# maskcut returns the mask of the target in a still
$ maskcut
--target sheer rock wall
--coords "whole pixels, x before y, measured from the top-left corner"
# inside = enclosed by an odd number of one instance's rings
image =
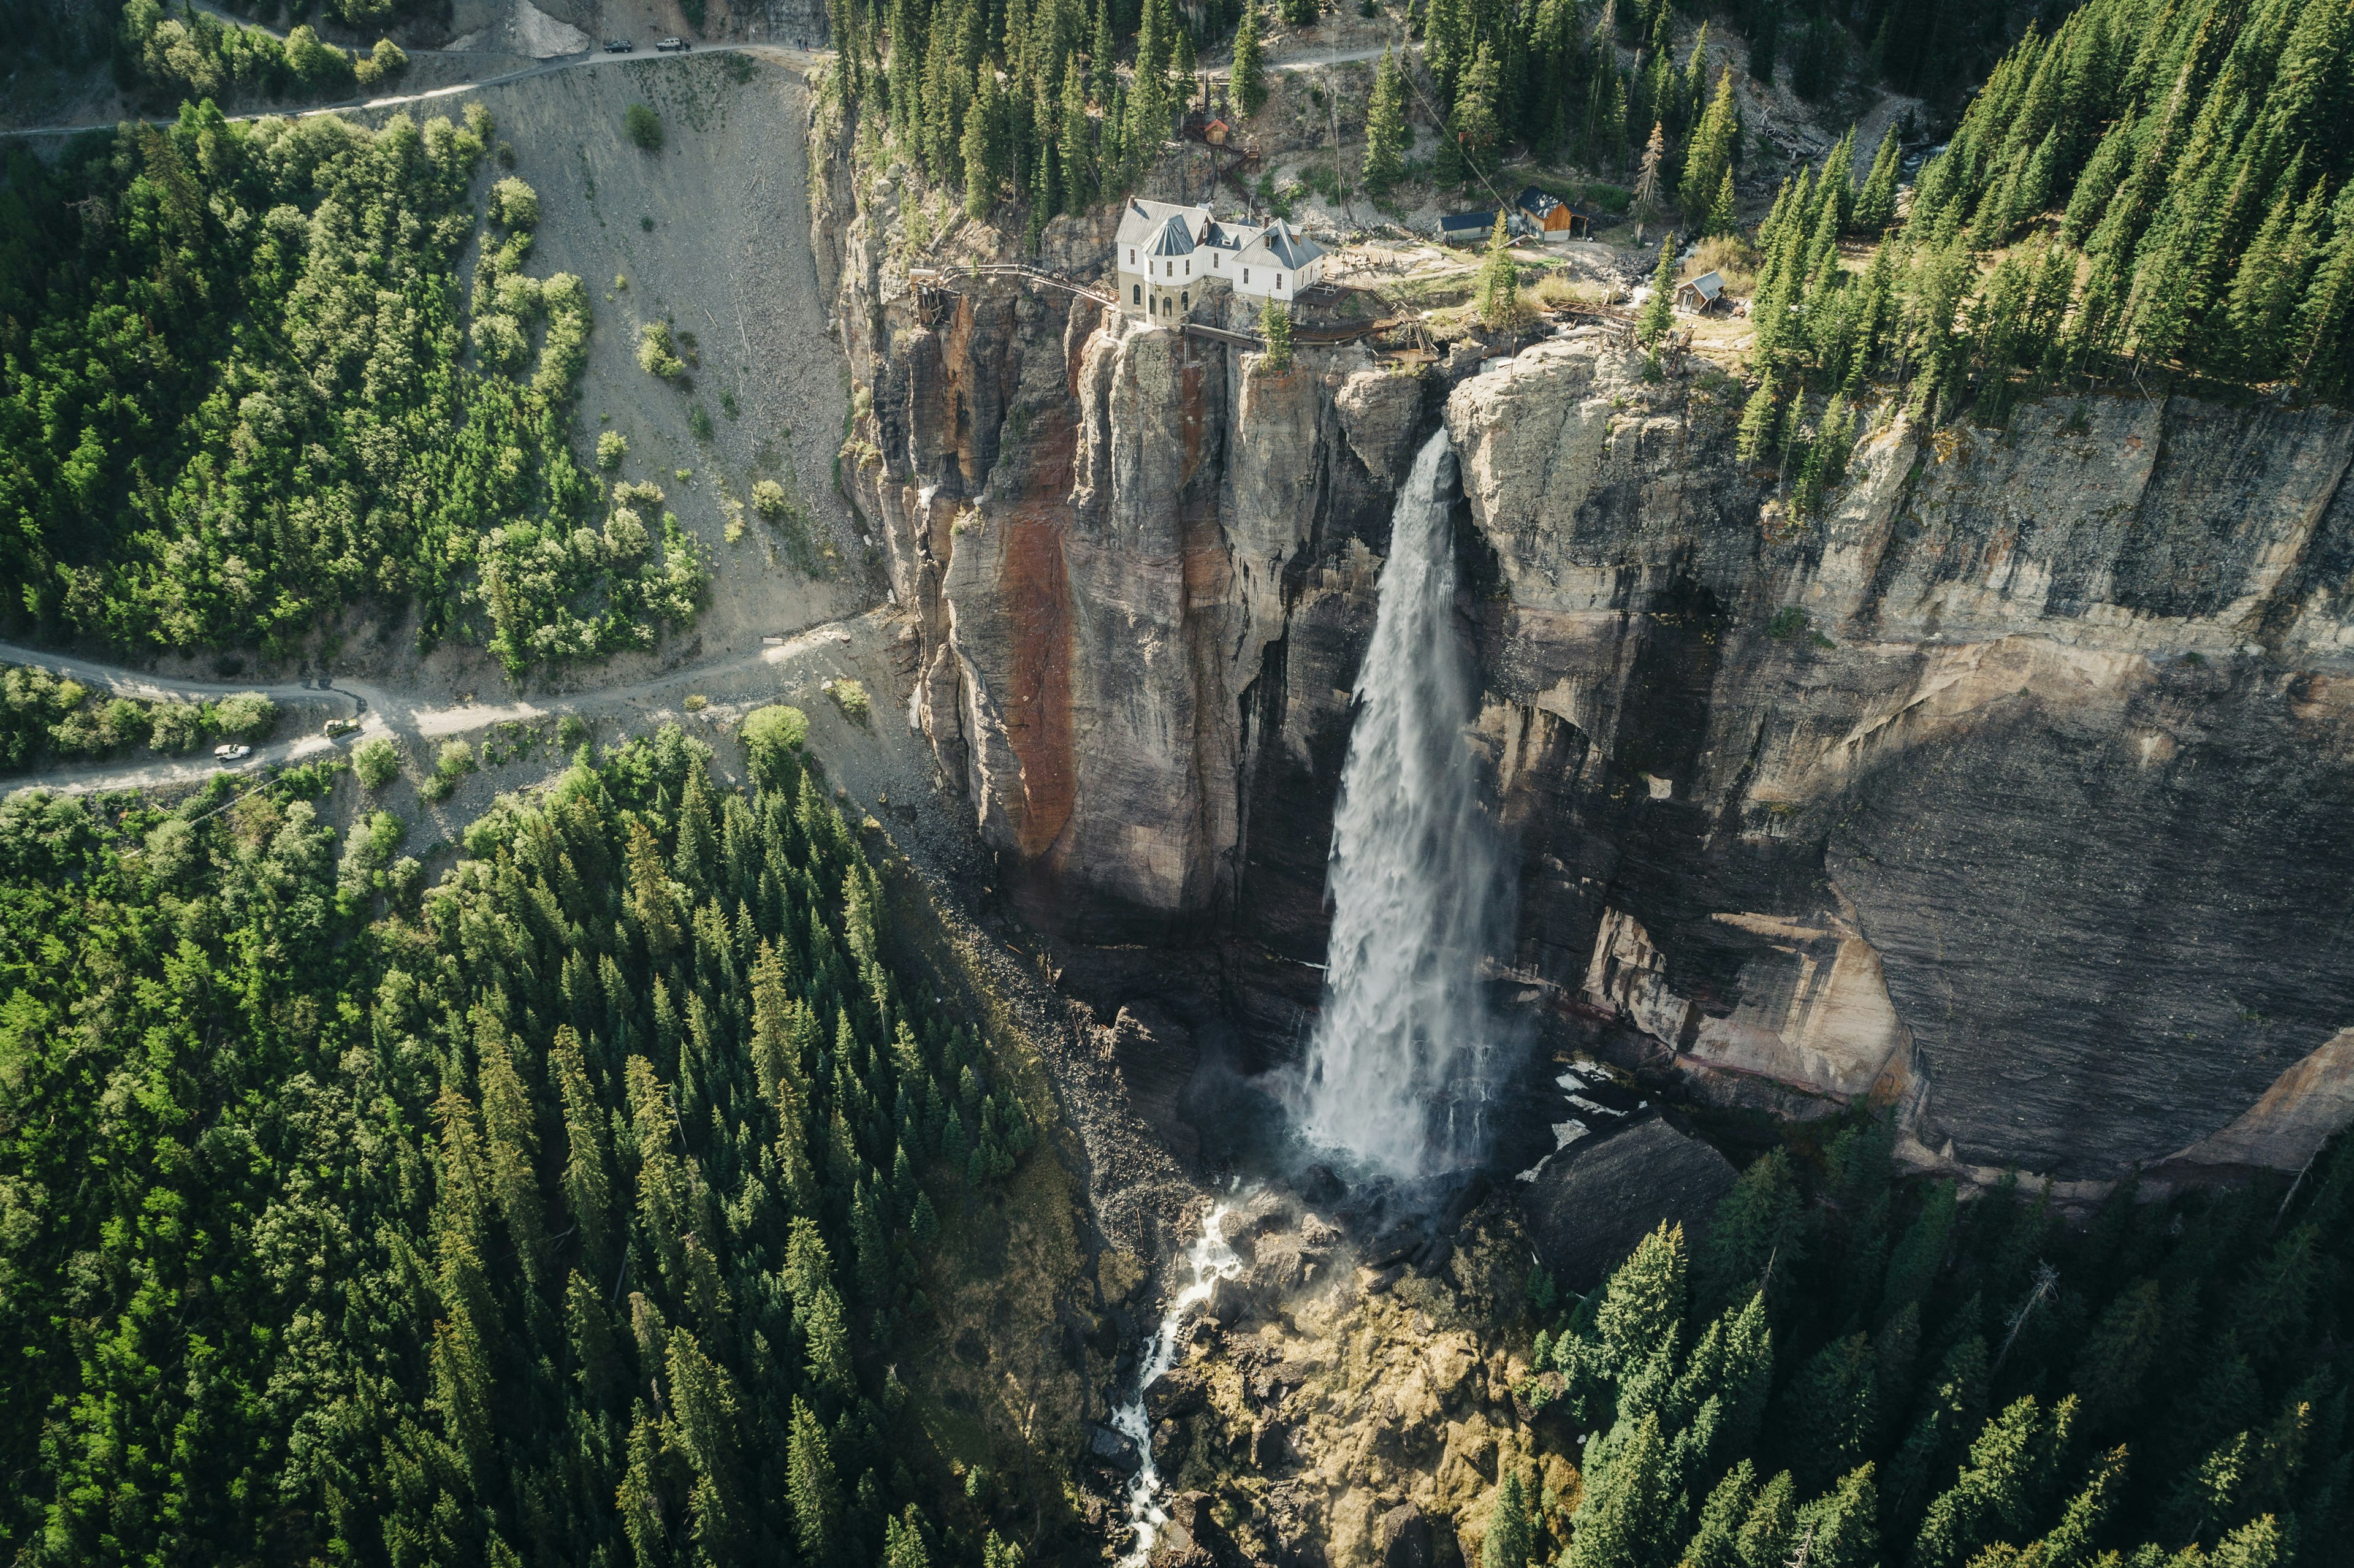
[[[1301,1037],[1324,942],[1323,870],[1353,678],[1371,624],[1393,487],[1442,416],[1463,471],[1464,630],[1475,641],[1487,694],[1475,740],[1519,849],[1517,946],[1495,958],[1501,985],[1534,1017],[1601,1035],[1701,1097],[1807,1117],[1873,1096],[1899,1106],[1914,1162],[1986,1180],[2005,1165],[2095,1184],[2147,1164],[2296,1167],[2354,1107],[2354,977],[2345,949],[2354,824],[2354,428],[2338,413],[2120,396],[2031,404],[1999,432],[1964,426],[1927,435],[1880,410],[1823,518],[1793,520],[1733,451],[1741,389],[1712,371],[1647,381],[1640,362],[1587,333],[1553,340],[1452,387],[1379,367],[1363,349],[1308,350],[1279,377],[1239,349],[1138,328],[1090,299],[1014,280],[914,281],[876,239],[896,220],[882,196],[852,211],[836,160],[838,320],[863,402],[842,469],[917,630],[919,667],[909,707],[1034,923],[1061,939],[1072,985],[1108,1018],[1129,1000],[1159,1000],[1205,1041],[1224,1028],[1263,1063]],[[1108,233],[1058,219],[1047,262],[1082,272],[1099,263]]]

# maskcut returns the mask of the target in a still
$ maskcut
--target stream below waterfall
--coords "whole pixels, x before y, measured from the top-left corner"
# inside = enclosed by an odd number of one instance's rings
[[[1242,1268],[1240,1257],[1225,1242],[1222,1229],[1233,1203],[1218,1202],[1204,1215],[1202,1234],[1184,1255],[1183,1266],[1192,1276],[1171,1299],[1160,1323],[1140,1355],[1136,1386],[1130,1398],[1112,1410],[1108,1425],[1133,1442],[1141,1464],[1127,1487],[1128,1517],[1134,1533],[1129,1552],[1120,1560],[1119,1568],[1142,1568],[1168,1516],[1160,1504],[1161,1478],[1154,1458],[1145,1400],[1149,1390],[1173,1366],[1185,1318],[1206,1302],[1220,1279],[1238,1277]]]

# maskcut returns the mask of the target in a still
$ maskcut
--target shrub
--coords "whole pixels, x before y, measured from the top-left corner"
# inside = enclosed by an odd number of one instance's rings
[[[596,450],[598,466],[605,471],[616,471],[628,453],[628,441],[618,431],[607,430],[599,435]]]
[[[684,698],[683,705],[684,711],[691,713],[702,712],[708,707],[708,698],[702,694],[692,694]]]
[[[1786,606],[1776,611],[1768,622],[1767,630],[1769,637],[1777,641],[1791,641],[1806,631],[1808,622],[1808,611],[1797,606]]]
[[[786,514],[790,505],[788,495],[781,484],[775,480],[759,480],[751,486],[751,502],[754,508],[766,520],[775,522]]]
[[[496,181],[491,193],[490,214],[494,221],[512,230],[526,231],[536,228],[540,215],[538,197],[532,186],[519,178],[511,175]]]
[[[452,738],[440,748],[436,764],[437,777],[452,784],[458,779],[475,770],[477,765],[472,749],[465,740]]]
[[[352,765],[355,778],[364,789],[373,791],[384,789],[398,774],[400,763],[398,749],[389,737],[376,736],[361,743],[353,749]]]
[[[675,378],[684,373],[684,366],[676,354],[671,325],[666,322],[648,322],[641,327],[638,361],[642,370],[663,379]]]
[[[828,682],[824,688],[844,715],[855,722],[864,723],[868,717],[871,708],[869,696],[862,682],[855,679],[843,679]]]
[[[807,736],[807,715],[797,707],[779,704],[759,707],[745,718],[739,732],[754,778],[762,789],[775,789],[790,783],[799,767],[798,754]]]
[[[699,443],[708,443],[713,438],[714,426],[708,412],[699,402],[689,407],[689,424],[692,434]]]
[[[567,753],[575,751],[587,740],[588,730],[588,723],[578,714],[567,713],[559,719],[556,732],[557,743]]]
[[[257,741],[267,736],[276,724],[279,710],[273,701],[260,693],[244,693],[223,699],[216,706],[213,716],[214,727],[222,735],[246,741]]]
[[[353,67],[355,81],[362,87],[373,88],[386,83],[404,72],[408,63],[406,53],[387,37],[377,40],[370,56],[355,59]]]
[[[631,103],[625,111],[625,130],[630,141],[646,152],[659,152],[663,143],[663,128],[659,114],[642,103]]]

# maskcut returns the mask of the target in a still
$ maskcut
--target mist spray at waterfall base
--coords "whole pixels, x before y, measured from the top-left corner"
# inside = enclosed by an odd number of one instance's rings
[[[1375,627],[1354,688],[1356,711],[1336,811],[1328,884],[1333,913],[1325,991],[1298,1093],[1298,1119],[1306,1137],[1397,1175],[1413,1176],[1473,1163],[1482,1152],[1503,1053],[1479,974],[1482,955],[1498,950],[1507,915],[1496,826],[1481,809],[1477,760],[1465,733],[1474,715],[1470,665],[1455,614],[1457,579],[1450,518],[1456,461],[1443,428],[1421,450],[1396,502],[1389,555],[1380,580]]]

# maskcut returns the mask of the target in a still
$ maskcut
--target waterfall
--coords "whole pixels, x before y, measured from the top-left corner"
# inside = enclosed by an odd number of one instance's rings
[[[1448,520],[1453,454],[1443,428],[1422,449],[1395,504],[1390,554],[1380,580],[1375,628],[1354,688],[1356,715],[1341,777],[1330,862],[1331,948],[1321,1010],[1310,1046],[1300,1110],[1307,1135],[1404,1174],[1459,1166],[1479,1156],[1496,1048],[1477,969],[1500,931],[1496,833],[1479,806],[1475,761],[1463,734],[1473,715],[1470,672],[1453,615],[1457,581]]]

